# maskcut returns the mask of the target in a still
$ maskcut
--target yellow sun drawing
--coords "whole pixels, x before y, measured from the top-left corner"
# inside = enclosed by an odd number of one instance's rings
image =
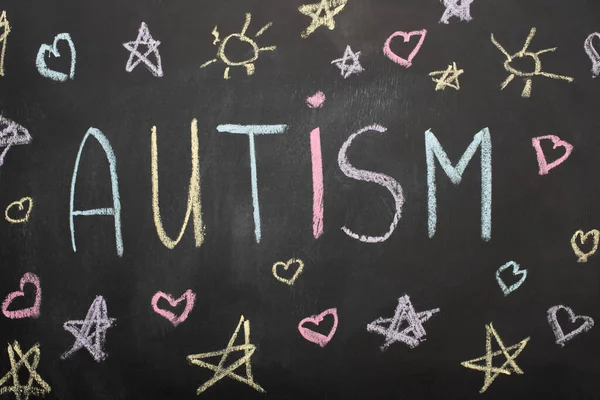
[[[252,75],[255,70],[254,61],[258,59],[259,53],[263,51],[274,51],[277,46],[259,47],[255,40],[245,34],[250,24],[251,18],[251,14],[246,12],[245,23],[240,33],[231,34],[222,40],[219,39],[219,33],[216,25],[212,32],[212,33],[215,38],[213,44],[218,46],[217,53],[217,57],[202,64],[200,68],[203,68],[211,64],[220,60],[227,65],[224,71],[224,79],[229,79],[229,75],[230,67],[243,66],[246,68],[247,75]],[[250,45],[252,49],[252,54],[248,59],[241,61],[232,61],[226,56],[225,51],[227,45],[232,38]],[[253,37],[256,38],[262,35],[265,31],[271,27],[272,21],[259,30]]]
[[[525,84],[524,88],[522,92],[522,97],[531,97],[532,81],[531,77],[536,76],[542,76],[553,79],[559,79],[572,82],[574,78],[545,72],[542,71],[540,55],[547,52],[553,52],[558,48],[549,48],[534,52],[528,51],[528,48],[536,32],[536,28],[534,26],[531,30],[522,49],[515,54],[511,55],[496,41],[493,34],[491,34],[491,42],[507,57],[503,67],[511,74],[507,78],[501,85],[501,89],[503,89],[513,80],[516,75],[524,78]],[[520,71],[510,66],[510,64],[513,60],[527,57],[531,57],[534,62],[534,72],[528,72]]]

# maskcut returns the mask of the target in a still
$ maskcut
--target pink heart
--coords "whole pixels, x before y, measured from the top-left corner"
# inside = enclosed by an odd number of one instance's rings
[[[549,170],[556,167],[562,163],[569,157],[573,150],[573,146],[567,142],[562,140],[558,137],[554,135],[548,135],[532,138],[532,143],[535,149],[537,154],[537,158],[539,166],[539,175],[544,175],[548,174]],[[565,154],[561,157],[552,163],[548,164],[540,144],[540,141],[545,139],[552,140],[553,144],[553,149],[556,149],[558,147],[563,147],[565,150]]]
[[[306,100],[307,105],[311,108],[321,108],[326,98],[324,93],[320,91],[317,91],[316,93],[311,96],[307,97]]]
[[[331,340],[335,333],[338,325],[338,317],[336,308],[332,308],[322,312],[318,315],[315,315],[311,317],[305,318],[299,323],[298,328],[301,335],[307,340],[311,342],[316,343],[322,347],[324,347]],[[328,315],[332,315],[334,322],[330,332],[327,336],[311,330],[303,326],[305,324],[310,322],[317,325]]]
[[[153,296],[151,303],[154,311],[171,322],[175,327],[186,320],[194,305],[195,299],[195,294],[191,290],[187,290],[182,296],[177,299],[174,299],[171,294],[166,294],[160,291]],[[174,307],[182,301],[186,300],[186,305],[184,311],[178,316],[169,311],[158,308],[158,301],[162,298],[168,301],[171,306]]]
[[[394,62],[407,68],[412,65],[412,61],[420,49],[424,41],[427,31],[428,30],[424,29],[423,30],[407,32],[399,31],[393,33],[386,41],[383,48],[383,52],[388,58]],[[420,34],[420,38],[418,42],[415,47],[409,55],[407,59],[400,57],[393,52],[390,47],[391,40],[396,37],[399,36],[403,37],[405,43],[409,41],[411,36]]]
[[[20,290],[10,293],[6,298],[2,304],[2,312],[7,318],[14,319],[21,319],[30,317],[35,319],[39,317],[40,313],[41,297],[41,290],[39,277],[32,273],[25,273],[20,282]],[[15,298],[22,297],[25,295],[23,291],[24,286],[27,282],[35,285],[36,289],[35,301],[32,307],[20,310],[9,311],[8,309],[10,305]]]

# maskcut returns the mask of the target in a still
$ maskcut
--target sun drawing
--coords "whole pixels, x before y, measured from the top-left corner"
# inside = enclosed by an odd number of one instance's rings
[[[255,70],[254,62],[258,59],[259,53],[263,51],[274,51],[277,46],[259,47],[255,40],[245,34],[250,24],[251,18],[251,14],[247,12],[244,25],[240,33],[233,33],[221,40],[219,38],[219,33],[216,25],[212,32],[215,39],[213,42],[214,45],[218,45],[217,53],[217,57],[202,64],[200,69],[220,60],[227,65],[224,71],[224,79],[229,79],[229,75],[230,67],[243,66],[246,68],[247,75],[252,75]],[[241,61],[232,61],[226,56],[225,51],[227,45],[231,39],[235,39],[241,42],[246,43],[251,46],[251,56],[245,60]],[[271,27],[272,21],[259,30],[253,37],[256,38],[262,35],[265,31]]]
[[[522,92],[522,97],[530,97],[532,86],[532,76],[543,76],[548,78],[564,80],[570,82],[574,80],[572,77],[565,76],[544,72],[542,70],[540,55],[547,52],[551,52],[556,51],[557,47],[544,49],[536,52],[528,51],[529,46],[536,32],[536,28],[534,26],[531,30],[522,49],[515,54],[511,55],[496,41],[493,34],[491,34],[491,40],[496,47],[507,57],[503,67],[511,74],[507,78],[501,85],[501,89],[503,89],[517,76],[523,77],[525,84],[524,88]],[[513,60],[527,57],[531,57],[534,62],[534,72],[526,72],[518,70],[511,66],[510,64]]]

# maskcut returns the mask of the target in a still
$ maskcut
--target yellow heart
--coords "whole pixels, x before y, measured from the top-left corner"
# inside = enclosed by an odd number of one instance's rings
[[[578,262],[583,263],[588,262],[588,257],[593,255],[597,250],[599,245],[600,239],[600,231],[594,229],[584,234],[583,230],[579,230],[572,236],[571,243],[574,252],[578,258]],[[587,253],[583,253],[580,249],[576,241],[576,240],[580,235],[581,237],[580,241],[583,245],[587,239],[592,234],[594,244],[592,249]]]
[[[272,268],[272,272],[275,278],[281,282],[285,283],[289,285],[293,285],[295,281],[303,270],[304,264],[301,260],[297,259],[291,259],[286,262],[280,261],[275,263]],[[281,265],[286,272],[292,264],[298,264],[298,268],[294,274],[290,279],[286,279],[279,276],[277,270],[277,268]]]
[[[5,211],[5,218],[10,224],[22,223],[26,222],[29,218],[31,211],[33,207],[33,199],[29,197],[25,197],[8,205]],[[9,216],[9,213],[13,207],[17,206],[19,211],[23,211],[25,201],[29,204],[28,208],[24,217],[20,218],[14,219]]]

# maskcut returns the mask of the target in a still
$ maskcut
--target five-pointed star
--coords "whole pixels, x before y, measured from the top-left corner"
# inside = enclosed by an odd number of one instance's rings
[[[321,0],[316,4],[301,5],[298,9],[302,14],[312,17],[312,21],[305,31],[301,33],[301,38],[306,38],[320,26],[325,26],[332,30],[335,28],[335,23],[334,16],[338,14],[345,6],[348,0]]]
[[[453,62],[452,65],[448,65],[447,69],[442,71],[434,71],[428,75],[433,77],[437,75],[442,75],[439,79],[432,78],[433,81],[437,83],[435,89],[436,91],[440,90],[444,90],[446,86],[452,87],[457,90],[460,90],[460,85],[458,79],[459,76],[464,73],[463,69],[458,70],[455,62]]]
[[[335,64],[340,69],[342,77],[346,78],[352,74],[357,74],[363,71],[363,69],[359,61],[360,51],[354,53],[351,49],[349,45],[347,45],[343,57],[332,61],[331,64]]]
[[[189,355],[187,359],[190,364],[206,368],[214,372],[213,377],[202,385],[197,390],[197,394],[201,393],[226,376],[248,385],[260,392],[266,392],[261,386],[255,382],[252,373],[250,360],[257,347],[250,343],[250,321],[245,319],[242,315],[238,324],[225,349],[212,352]],[[244,356],[227,367],[224,367],[230,353],[243,350]],[[244,329],[244,344],[240,345],[234,345],[240,329],[243,325]],[[216,356],[222,356],[217,366],[202,360]],[[234,372],[236,369],[245,364],[246,369],[246,378],[239,375]]]
[[[486,355],[478,358],[466,361],[460,364],[464,367],[485,372],[484,384],[480,391],[483,394],[487,389],[500,374],[511,375],[512,371],[518,374],[523,374],[523,372],[514,361],[523,350],[530,339],[529,337],[512,346],[506,347],[499,336],[491,323],[486,326]],[[492,363],[494,356],[504,355],[506,361],[499,367],[494,367]],[[501,349],[492,353],[492,335],[500,348]],[[485,361],[485,365],[482,365],[481,361]],[[508,352],[513,351],[512,355]]]
[[[123,46],[130,51],[130,56],[126,65],[126,71],[131,72],[140,62],[144,63],[154,76],[159,77],[163,76],[162,66],[160,54],[158,48],[161,42],[153,39],[145,22],[142,22],[136,40],[131,42],[124,43]],[[156,61],[156,65],[147,57],[152,53],[154,53]],[[142,54],[137,48],[141,46],[146,46],[146,51]],[[134,61],[135,57],[138,59]]]
[[[40,353],[39,344],[33,345],[24,355],[20,348],[19,344],[16,340],[11,347],[10,343],[8,349],[8,353],[11,366],[10,372],[0,379],[0,395],[9,392],[14,393],[17,400],[28,400],[31,395],[42,396],[51,391],[50,387],[40,376],[36,370],[38,366],[40,358]],[[29,372],[29,377],[26,385],[22,385],[19,380],[19,369],[24,366]],[[11,386],[4,386],[10,380],[14,384]],[[15,363],[15,353],[19,356],[19,361]],[[33,355],[33,360],[30,364],[29,359]]]

